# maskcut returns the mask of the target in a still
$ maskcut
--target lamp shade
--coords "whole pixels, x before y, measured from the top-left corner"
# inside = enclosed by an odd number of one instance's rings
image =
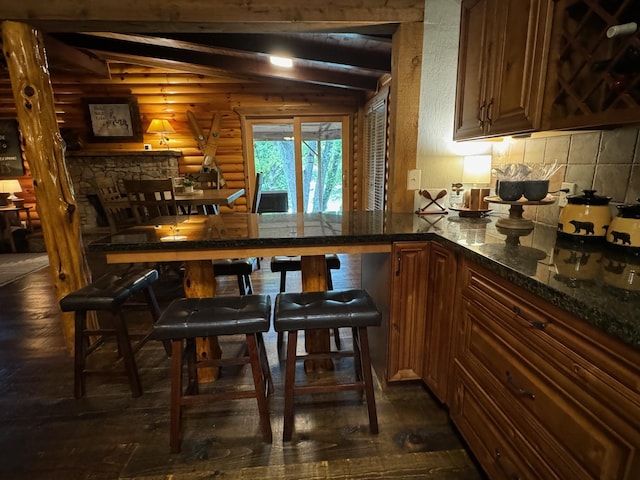
[[[19,181],[16,179],[9,179],[7,180],[0,180],[0,192],[13,194],[17,192],[22,192],[22,190]]]
[[[149,133],[165,134],[168,133],[175,133],[174,129],[168,120],[162,119],[152,119],[152,120],[146,132]]]
[[[491,181],[491,155],[475,155],[471,156],[465,156],[463,168],[462,183],[473,184],[489,184]]]

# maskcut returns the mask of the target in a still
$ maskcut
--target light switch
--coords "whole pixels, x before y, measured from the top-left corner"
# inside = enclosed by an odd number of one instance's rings
[[[421,177],[421,170],[418,169],[408,170],[407,177],[407,190],[416,190],[420,189]]]

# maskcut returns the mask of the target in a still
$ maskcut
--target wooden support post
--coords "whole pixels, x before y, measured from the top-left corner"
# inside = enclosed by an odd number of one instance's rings
[[[91,274],[83,248],[78,211],[73,187],[67,171],[62,140],[57,123],[53,93],[42,36],[37,30],[25,24],[5,20],[2,24],[3,53],[8,67],[20,130],[22,134],[24,151],[32,174],[37,207],[58,299],[73,291],[86,285],[91,281]],[[61,313],[63,331],[67,348],[72,354],[74,342],[74,312]]]
[[[327,288],[327,269],[325,255],[301,256],[302,286],[302,291],[325,291]],[[305,348],[308,353],[315,353],[328,352],[330,349],[330,335],[328,329],[305,330]],[[314,371],[333,370],[334,367],[331,359],[326,359],[322,360],[306,360],[304,364],[306,373]]]
[[[202,261],[191,261],[185,262],[184,290],[187,298],[203,298],[215,296],[216,286],[212,260],[204,260]],[[203,359],[221,358],[222,353],[219,345],[218,338],[214,337],[200,338],[196,339],[196,347],[198,358]],[[199,382],[211,382],[216,380],[219,376],[219,367],[208,367],[199,369],[198,376]]]

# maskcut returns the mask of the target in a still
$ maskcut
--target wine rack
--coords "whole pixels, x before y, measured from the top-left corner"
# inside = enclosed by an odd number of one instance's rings
[[[640,122],[640,0],[561,0],[556,5],[553,40],[555,53],[551,59],[551,95],[552,101],[549,118],[550,128],[580,128]]]

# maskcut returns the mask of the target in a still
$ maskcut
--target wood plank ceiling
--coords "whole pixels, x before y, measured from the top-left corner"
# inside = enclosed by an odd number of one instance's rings
[[[97,74],[109,75],[108,66],[110,62],[125,62],[142,66],[167,67],[185,72],[212,75],[225,75],[252,80],[276,79],[342,88],[365,92],[373,92],[377,90],[380,80],[391,73],[391,35],[395,25],[386,25],[384,29],[378,27],[376,33],[270,33],[256,34],[234,33],[178,33],[142,34],[107,32],[78,33],[74,32],[51,33],[45,39],[45,44],[51,45],[50,67],[54,70],[64,70],[81,68],[90,70]],[[271,54],[292,58],[295,68],[285,68],[272,65],[268,59]],[[96,67],[96,61],[104,63],[107,68]],[[77,48],[76,55],[71,55],[69,47]]]

